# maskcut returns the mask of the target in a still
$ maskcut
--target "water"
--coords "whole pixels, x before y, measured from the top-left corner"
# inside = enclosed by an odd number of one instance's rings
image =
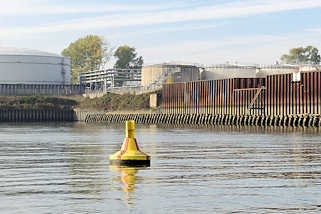
[[[175,127],[138,126],[135,134],[142,150],[152,156],[151,168],[127,168],[109,167],[108,156],[118,150],[124,137],[124,125],[110,126],[75,123],[41,124],[13,124],[0,124],[0,207],[1,213],[126,213],[151,213],[155,214],[174,213],[321,213],[321,130],[313,129],[231,128],[227,127],[209,128]]]

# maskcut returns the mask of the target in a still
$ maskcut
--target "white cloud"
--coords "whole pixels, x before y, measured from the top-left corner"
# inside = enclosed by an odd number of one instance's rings
[[[138,54],[144,56],[144,61],[148,64],[153,64],[172,61],[177,61],[193,63],[213,64],[224,63],[230,61],[248,64],[269,64],[274,63],[279,59],[281,55],[287,53],[291,48],[295,47],[311,45],[316,47],[321,51],[320,33],[311,33],[303,29],[301,32],[278,35],[260,35],[244,36],[234,35],[227,38],[208,40],[187,40],[182,37],[182,40],[169,43],[155,44],[148,41],[143,46],[133,44],[137,49]],[[10,46],[17,47],[23,47],[56,53],[60,53],[63,48],[67,47],[68,42],[60,40],[64,37],[52,39],[48,42],[47,36],[40,36],[20,39],[9,43]],[[76,34],[73,39],[69,38],[66,40],[71,41],[78,38]],[[4,44],[0,42],[0,46],[8,46],[8,43]]]
[[[149,11],[154,10],[167,9],[171,7],[170,5],[143,5],[107,4],[87,4],[75,3],[71,4],[67,1],[62,4],[51,2],[53,1],[39,0],[6,0],[6,3],[1,4],[0,11],[0,16],[15,16],[15,17],[23,15],[50,15],[54,14],[83,13],[113,12],[117,12],[130,11],[134,12],[141,11]]]
[[[152,30],[144,31],[143,34],[153,33],[168,32],[186,31],[198,30],[211,29],[215,28],[219,26],[221,26],[224,24],[210,24],[196,25],[184,24],[186,25],[171,27],[167,27],[159,28]]]
[[[109,35],[115,38],[119,37],[132,38],[136,35],[148,33],[170,32],[208,29],[220,26],[212,21],[227,18],[231,18],[295,10],[321,7],[321,0],[241,0],[228,3],[191,8],[186,5],[178,5],[168,10],[162,10],[170,5],[149,5],[145,6],[121,5],[111,7],[110,5],[100,5],[96,7],[80,4],[74,7],[65,4],[61,6],[46,0],[9,0],[0,7],[0,15],[17,15],[50,14],[112,12],[113,15],[107,15],[93,18],[83,17],[79,19],[56,23],[48,23],[41,26],[32,23],[28,26],[1,26],[0,39],[11,46],[29,46],[33,48],[45,49],[49,47],[46,51],[60,52],[63,46],[69,41],[77,37],[84,32],[90,32],[94,30],[109,29],[120,27],[137,26],[147,26],[140,31],[120,33],[116,32]],[[175,61],[196,62],[209,64],[216,63],[223,63],[229,60],[247,63],[273,63],[283,53],[294,47],[302,45],[313,45],[319,48],[321,28],[316,28],[301,31],[300,35],[257,35],[239,38],[236,34],[235,38],[218,39],[211,41],[184,41],[184,38],[171,44],[158,45],[145,43],[146,47],[137,47],[138,53],[144,56],[147,62],[156,63],[155,59],[159,62],[175,60]],[[176,26],[161,26],[158,24],[167,24],[174,22]],[[192,21],[203,21],[207,23],[198,25]],[[59,32],[59,38],[55,37],[55,32]],[[48,43],[49,40],[56,40]],[[19,16],[13,18],[19,19]]]
[[[167,33],[185,31],[192,31],[209,29],[213,29],[225,25],[225,23],[221,23],[223,24],[205,24],[203,25],[187,24],[177,26],[167,27],[160,27],[156,28],[152,26],[142,29],[138,31],[135,31],[123,33],[118,32],[110,33],[108,34],[108,38],[122,39],[123,38],[136,38],[140,36],[150,34],[154,34],[166,32]]]
[[[321,33],[321,28],[309,28],[311,29],[308,29],[305,31],[317,33]]]
[[[92,18],[83,18],[69,21],[62,23],[56,23],[43,26],[13,27],[15,28],[8,27],[2,30],[0,36],[9,36],[13,34],[39,33],[82,30],[97,29],[132,26],[171,23],[194,21],[220,19],[246,16],[269,13],[293,10],[312,8],[321,7],[321,0],[296,0],[294,3],[293,0],[257,0],[253,1],[249,1],[212,6],[184,9],[179,9],[160,11],[147,12],[133,13],[110,15]],[[104,10],[104,6],[100,6],[99,8],[94,8],[82,6],[78,6],[75,11],[82,11]],[[21,1],[23,6],[23,2],[35,2],[40,0],[14,0],[14,2]],[[61,11],[71,11],[71,9],[67,7]],[[56,9],[48,9],[42,11],[47,12],[51,10],[56,11]],[[121,10],[117,6],[113,6],[115,10]]]
[[[303,34],[294,35],[290,34],[277,36],[273,35],[256,35],[245,37],[233,37],[209,41],[198,40],[177,42],[173,44],[154,46],[151,48],[147,47],[138,49],[139,53],[145,56],[145,62],[149,64],[173,61],[179,61],[193,63],[213,64],[224,63],[227,61],[236,61],[240,63],[259,64],[269,64],[274,63],[279,59],[282,54],[287,53],[289,49],[294,47],[312,45],[320,49],[319,38],[317,35],[311,35],[303,33]]]

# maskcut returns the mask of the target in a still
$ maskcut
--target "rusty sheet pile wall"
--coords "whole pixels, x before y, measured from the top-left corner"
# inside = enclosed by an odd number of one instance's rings
[[[217,80],[202,81],[182,83],[164,84],[162,94],[163,98],[162,105],[162,112],[174,114],[190,114],[239,115],[283,115],[306,114],[320,114],[321,108],[320,88],[321,76],[321,71],[316,72],[301,72],[301,77],[299,82],[292,82],[292,74],[271,75],[266,78],[240,78]]]

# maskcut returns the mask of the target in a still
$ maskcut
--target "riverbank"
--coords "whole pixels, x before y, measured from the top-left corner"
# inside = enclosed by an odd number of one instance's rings
[[[216,125],[237,126],[295,127],[321,127],[321,116],[317,114],[275,115],[240,115],[218,114],[167,114],[156,112],[155,110],[147,108],[149,95],[120,95],[108,94],[103,97],[94,99],[90,99],[81,97],[66,97],[62,98],[52,97],[36,97],[32,96],[24,97],[0,97],[0,122],[31,122],[54,121],[80,121],[88,123],[123,123],[127,120],[134,120],[136,123],[147,124],[193,125],[216,126]]]
[[[50,96],[0,96],[0,109],[3,110],[72,110],[76,105],[77,107],[78,103],[75,99],[71,98],[52,97]]]
[[[321,115],[294,115],[282,116],[276,115],[272,116],[264,115],[224,115],[202,114],[132,114],[123,114],[101,113],[88,112],[84,114],[84,112],[79,111],[76,115],[82,114],[82,116],[77,118],[82,121],[89,123],[123,123],[127,120],[133,120],[137,123],[148,124],[169,124],[178,125],[176,124],[185,125],[210,125],[215,126],[215,125],[238,126],[261,126],[300,127],[321,127]]]
[[[74,99],[79,104],[75,107],[78,109],[90,111],[94,111],[115,112],[127,112],[148,111],[149,109],[149,100],[150,94],[133,95],[129,94],[120,95],[118,94],[107,93],[107,94],[101,97],[92,99],[81,97],[75,97],[71,98]]]
[[[321,115],[297,115],[281,116],[277,115],[273,116],[263,115],[223,115],[201,114],[172,114],[150,113],[124,113],[92,112],[75,109],[67,110],[69,109],[0,109],[0,122],[33,122],[56,121],[77,121],[89,123],[104,123],[108,124],[115,123],[124,123],[128,120],[133,120],[137,123],[142,124],[159,124],[182,125],[190,125],[213,126],[221,125],[230,126],[247,126],[270,127],[321,127]]]
[[[62,109],[57,109],[51,108],[53,109],[0,109],[0,122],[54,122],[58,121],[63,122],[70,122],[75,121],[75,114],[74,110]]]
[[[48,96],[0,96],[0,122],[31,122],[54,121],[84,121],[88,112],[100,112],[103,114],[107,112],[113,112],[113,114],[136,113],[144,114],[153,112],[153,110],[149,108],[149,94],[141,95],[124,95],[110,94],[111,93],[99,98],[91,99],[80,96],[54,97]]]
[[[140,111],[149,111],[149,98],[150,94],[134,95],[127,94],[121,95],[109,93],[101,97],[92,99],[86,98],[82,96],[66,96],[62,97],[48,96],[0,96],[0,109],[66,109],[78,109],[90,111],[109,111],[119,112]]]

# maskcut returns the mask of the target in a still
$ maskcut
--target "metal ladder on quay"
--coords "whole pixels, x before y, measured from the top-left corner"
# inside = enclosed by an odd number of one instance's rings
[[[264,107],[261,102],[261,105],[263,106],[259,107],[255,107],[254,105],[258,98],[265,89],[265,88],[263,85],[262,87],[258,89],[256,93],[248,106],[247,113],[248,114],[250,114],[250,111],[255,109],[262,110],[264,109]]]

